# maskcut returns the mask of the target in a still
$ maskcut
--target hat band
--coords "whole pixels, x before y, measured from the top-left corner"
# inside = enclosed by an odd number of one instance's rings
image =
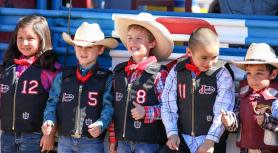
[[[85,42],[94,43],[98,41],[92,41],[86,40],[76,39],[73,41],[81,41]]]
[[[260,59],[247,59],[244,61],[253,61],[262,62],[266,62],[266,60]]]

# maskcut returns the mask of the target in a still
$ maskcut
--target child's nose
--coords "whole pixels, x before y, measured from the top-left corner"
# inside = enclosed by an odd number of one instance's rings
[[[24,45],[28,45],[28,40],[24,39],[23,43]]]

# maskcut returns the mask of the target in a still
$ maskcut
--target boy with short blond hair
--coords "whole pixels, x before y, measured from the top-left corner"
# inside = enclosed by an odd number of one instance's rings
[[[232,77],[228,70],[224,66],[225,62],[218,61],[219,51],[219,41],[217,35],[211,30],[207,28],[199,28],[192,33],[189,40],[189,46],[187,49],[187,53],[188,58],[181,58],[171,70],[167,78],[162,96],[162,105],[161,112],[162,120],[166,129],[168,139],[167,144],[170,150],[179,150],[183,149],[187,150],[186,152],[198,153],[217,152],[221,153],[225,152],[225,145],[214,149],[214,144],[219,142],[222,135],[225,129],[221,121],[221,109],[228,110],[232,110],[234,105],[234,86]],[[180,144],[183,139],[186,145],[181,147]]]
[[[164,26],[155,21],[151,15],[146,13],[142,13],[135,17],[118,17],[115,19],[116,31],[119,35],[120,39],[127,49],[131,56],[128,62],[120,63],[115,67],[114,72],[114,122],[115,131],[111,130],[110,136],[116,136],[114,137],[110,137],[110,152],[117,150],[118,153],[151,153],[158,152],[161,144],[165,143],[165,138],[166,138],[160,115],[161,100],[160,98],[168,72],[163,66],[157,63],[157,60],[165,59],[171,54],[173,47],[173,42],[169,32]],[[116,147],[116,139],[118,142],[118,146]]]
[[[103,138],[104,140],[104,132],[111,120],[113,112],[112,101],[112,72],[100,67],[97,62],[97,57],[103,53],[105,48],[115,48],[117,45],[117,40],[110,38],[105,38],[98,24],[90,24],[85,22],[77,29],[73,41],[68,34],[64,33],[62,35],[66,43],[74,46],[75,54],[79,64],[77,66],[65,68],[62,72],[58,74],[54,81],[54,86],[50,89],[50,94],[44,114],[44,123],[42,126],[43,134],[48,135],[53,128],[53,126],[57,124],[59,137],[58,140],[58,153],[65,153],[73,152],[84,153],[90,152],[99,153],[104,153]]]

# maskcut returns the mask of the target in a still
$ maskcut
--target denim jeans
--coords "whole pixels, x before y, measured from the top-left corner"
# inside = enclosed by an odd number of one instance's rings
[[[38,132],[28,133],[21,133],[7,132],[3,132],[1,138],[1,153],[41,153],[40,142],[42,135],[43,134]]]
[[[104,153],[104,148],[102,140],[98,139],[91,139],[87,137],[75,138],[68,136],[59,136],[58,141],[58,153]]]
[[[119,141],[118,144],[117,152],[120,153],[155,153],[159,152],[160,148],[160,145],[158,144],[156,144],[142,143],[130,141]]]

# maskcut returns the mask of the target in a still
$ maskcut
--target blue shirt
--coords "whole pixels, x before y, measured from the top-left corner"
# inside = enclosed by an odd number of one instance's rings
[[[112,92],[112,75],[110,75],[107,80],[104,93],[103,94],[103,106],[100,117],[94,124],[102,126],[101,127],[102,132],[107,128],[112,119],[113,112],[112,99],[113,99]],[[48,98],[46,107],[44,113],[44,122],[48,120],[52,121],[54,124],[56,121],[56,107],[59,100],[60,92],[61,92],[61,88],[62,72],[58,73],[54,80],[52,87],[49,92],[49,98]],[[90,68],[84,68],[80,67],[81,73],[81,75],[86,75],[89,70],[90,70],[92,66],[88,67]]]

